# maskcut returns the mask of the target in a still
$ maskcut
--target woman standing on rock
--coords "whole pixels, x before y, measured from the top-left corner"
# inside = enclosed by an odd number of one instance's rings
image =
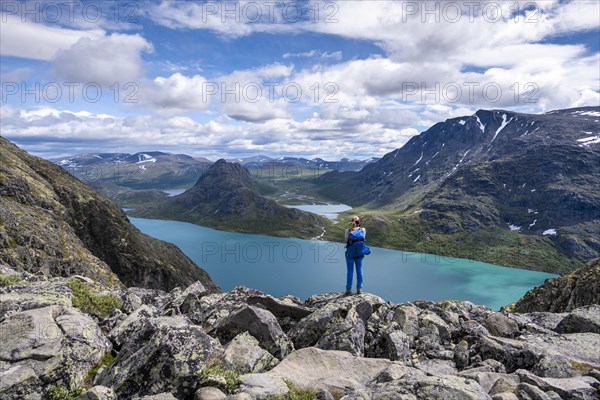
[[[353,250],[354,245],[359,242],[364,242],[366,237],[366,229],[360,226],[360,218],[357,216],[353,216],[349,228],[345,230],[346,248],[345,256],[347,268],[347,279],[345,296],[348,296],[352,294],[352,284],[354,272],[354,268],[356,265],[357,285],[357,294],[361,294],[363,285],[363,271],[362,266],[364,255],[359,255],[357,256]]]

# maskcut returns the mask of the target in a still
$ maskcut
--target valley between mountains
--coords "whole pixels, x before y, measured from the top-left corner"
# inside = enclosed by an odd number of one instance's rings
[[[359,214],[368,228],[370,244],[394,249],[479,260],[495,264],[556,273],[572,271],[600,255],[600,123],[600,107],[583,107],[537,115],[498,110],[481,110],[472,115],[440,122],[380,159],[328,161],[317,159],[255,157],[212,163],[208,160],[164,153],[112,154],[79,156],[55,161],[121,206],[129,208],[132,216],[184,221],[225,230],[309,239],[317,237],[338,242],[343,236],[344,223],[352,214]],[[343,203],[353,207],[334,221],[285,206],[311,204]],[[179,188],[182,194],[171,197],[158,189]]]

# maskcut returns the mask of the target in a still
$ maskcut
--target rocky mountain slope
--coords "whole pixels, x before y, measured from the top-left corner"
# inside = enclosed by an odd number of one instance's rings
[[[192,188],[183,193],[153,205],[131,211],[131,215],[136,216],[186,221],[216,228],[244,232],[306,237],[314,237],[322,232],[322,228],[327,222],[317,215],[282,206],[260,195],[257,191],[259,184],[251,176],[247,169],[236,163],[229,163],[224,160],[218,160],[201,176]]]
[[[176,247],[143,234],[129,222],[125,214],[108,200],[86,186],[62,169],[52,163],[30,155],[3,138],[0,138],[0,261],[18,270],[55,276],[68,276],[76,274],[85,274],[104,284],[161,288],[168,290],[200,280],[209,290],[219,290],[206,272],[199,268]]]
[[[600,176],[597,169],[600,164],[600,107],[587,107],[534,115],[498,110],[489,111],[481,110],[469,117],[454,118],[437,124],[409,141],[405,146],[384,156],[380,161],[367,165],[359,172],[334,172],[321,176],[322,192],[379,216],[390,215],[402,219],[403,225],[424,226],[422,240],[429,240],[427,233],[440,234],[441,241],[463,242],[476,247],[477,240],[490,231],[492,245],[511,247],[510,241],[532,242],[567,258],[585,261],[600,256]],[[535,268],[535,263],[516,253],[514,262],[505,259],[505,264]],[[525,246],[520,249],[525,253],[536,253],[536,246]]]
[[[598,399],[600,384],[600,305],[584,305],[564,313],[539,312],[525,313],[498,312],[463,301],[421,301],[393,304],[369,293],[345,297],[340,294],[317,294],[303,302],[291,296],[276,298],[255,290],[239,287],[227,293],[211,294],[199,281],[184,290],[165,291],[138,288],[110,289],[86,277],[46,278],[0,266],[0,395],[1,399],[176,399],[285,400],[302,399],[465,400]],[[600,282],[591,283],[597,289]]]
[[[589,263],[589,265],[559,278],[548,279],[543,285],[530,291],[521,299],[509,308],[518,312],[570,312],[579,307],[591,304],[600,304],[600,258]]]

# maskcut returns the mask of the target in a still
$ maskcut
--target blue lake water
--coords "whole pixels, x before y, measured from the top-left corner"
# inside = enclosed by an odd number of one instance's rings
[[[170,197],[172,197],[183,193],[187,190],[185,189],[163,189],[165,190],[160,190],[165,193]]]
[[[339,292],[344,290],[346,269],[343,244],[324,241],[313,241],[220,231],[183,222],[130,218],[131,222],[142,231],[154,237],[177,245],[187,255],[210,274],[214,281],[226,291],[238,285],[245,285],[277,296],[291,294],[304,299],[316,293]],[[552,274],[502,267],[476,261],[385,249],[371,246],[372,254],[366,257],[364,263],[364,290],[396,303],[421,299],[434,301],[445,299],[467,300],[497,309],[518,299],[530,289],[543,283],[545,279],[557,276]]]
[[[308,204],[304,205],[291,205],[286,207],[299,209],[305,211],[310,212],[321,215],[331,220],[335,221],[341,212],[347,211],[353,208],[349,206],[344,204]]]

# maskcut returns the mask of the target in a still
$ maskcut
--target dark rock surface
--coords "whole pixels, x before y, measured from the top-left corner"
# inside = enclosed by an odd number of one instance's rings
[[[211,291],[220,290],[205,271],[198,267],[175,246],[150,237],[142,233],[131,224],[122,210],[53,163],[31,156],[5,139],[0,137],[0,261],[17,270],[56,276],[86,275],[111,286],[127,285],[169,290],[175,287],[186,287],[196,281],[200,281]]]
[[[530,291],[521,299],[509,308],[517,312],[534,312],[536,311],[558,313],[571,311],[579,307],[594,304],[600,304],[600,265],[600,259],[591,262],[585,267],[564,276],[557,278],[548,279],[543,285]]]

